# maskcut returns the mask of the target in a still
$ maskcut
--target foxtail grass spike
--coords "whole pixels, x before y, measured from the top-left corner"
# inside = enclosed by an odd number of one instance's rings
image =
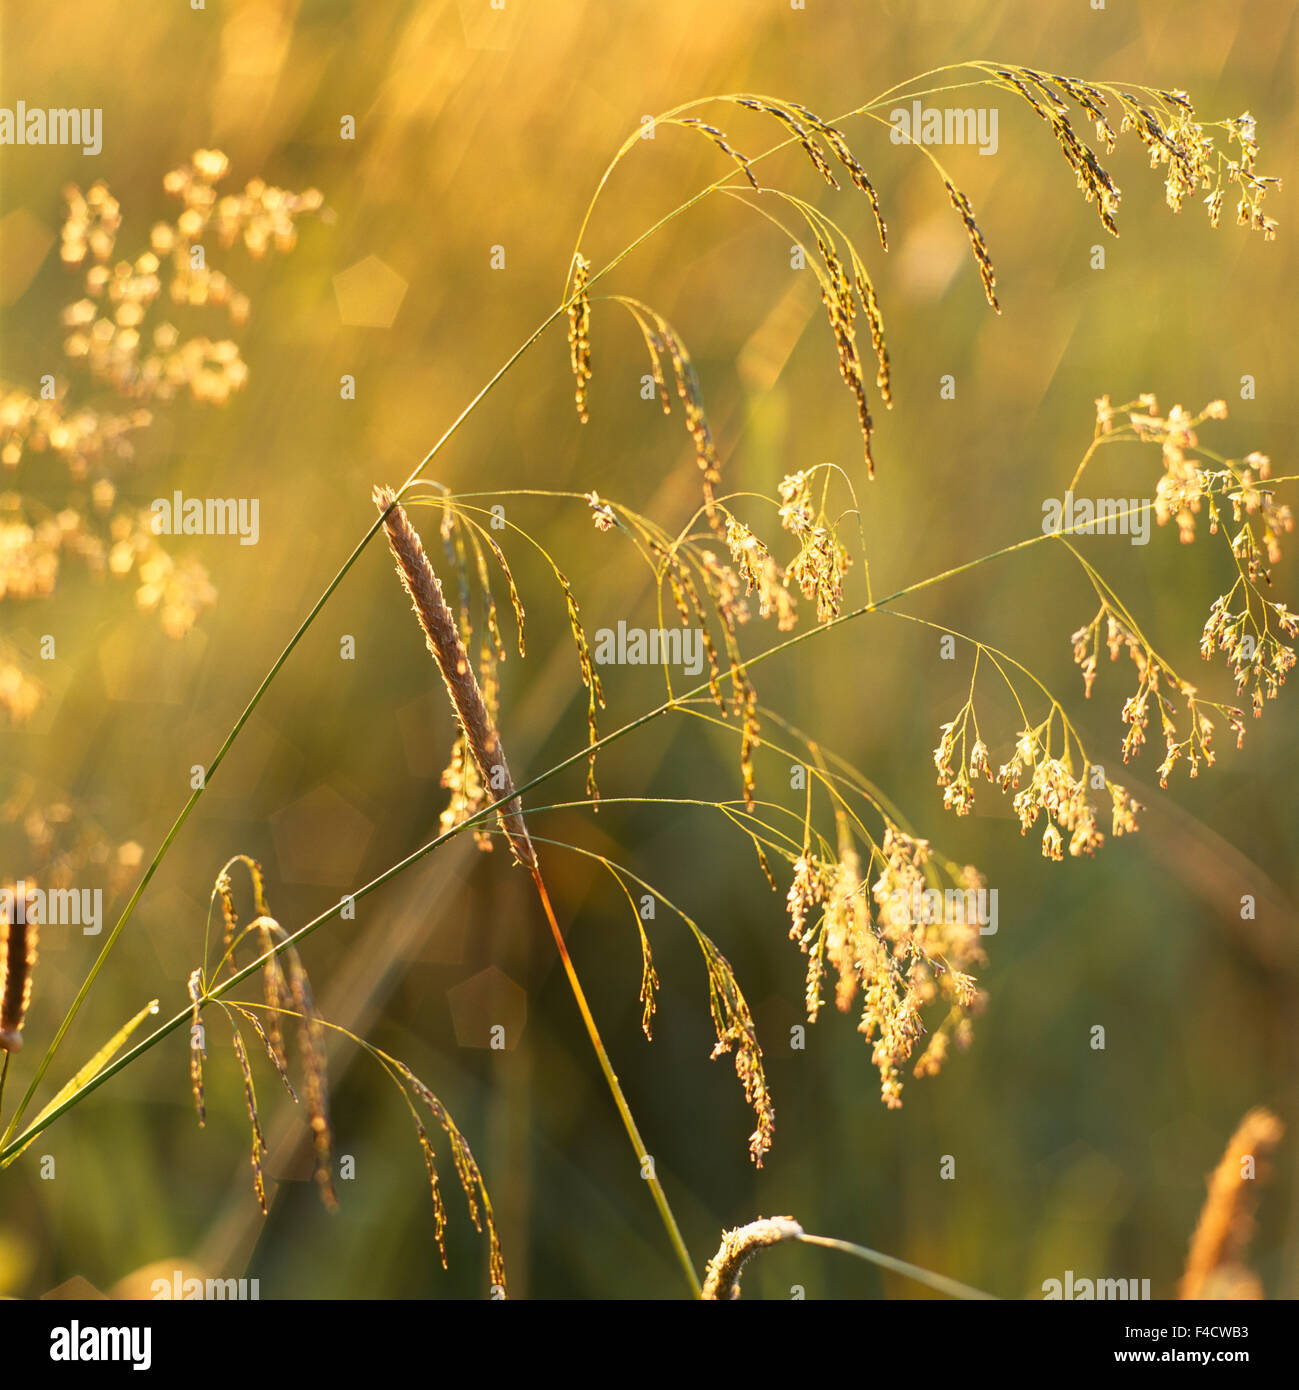
[[[408,517],[390,489],[376,488],[373,499],[381,512],[386,512],[384,523],[389,544],[398,566],[398,571],[426,637],[426,643],[439,668],[484,786],[496,794],[502,828],[518,861],[527,868],[535,867],[536,859],[524,822],[500,738],[485,702],[476,675],[443,594],[441,584]]]
[[[1258,1180],[1267,1176],[1268,1159],[1282,1138],[1285,1127],[1273,1112],[1261,1107],[1248,1112],[1229,1141],[1222,1158],[1209,1181],[1208,1194],[1192,1239],[1180,1290],[1182,1300],[1263,1298],[1257,1276],[1243,1264],[1244,1252],[1254,1228]]]
[[[38,927],[36,922],[27,920],[23,904],[14,893],[13,921],[4,906],[0,904],[0,1048],[12,1053],[21,1050],[23,1044],[22,1031],[31,994],[33,973],[37,961]]]

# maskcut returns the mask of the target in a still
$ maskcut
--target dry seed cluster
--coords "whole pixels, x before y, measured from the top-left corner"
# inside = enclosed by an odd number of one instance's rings
[[[223,867],[214,884],[212,902],[219,905],[223,926],[221,959],[207,984],[205,967],[196,968],[188,980],[193,1025],[200,1025],[203,1011],[226,969],[234,973],[236,951],[251,942],[262,958],[263,996],[261,1002],[217,1000],[231,1025],[233,1046],[240,1071],[252,1137],[251,1158],[254,1192],[264,1214],[268,1208],[263,1166],[266,1150],[251,1061],[240,1029],[245,1023],[258,1038],[273,1069],[294,1104],[304,1104],[315,1156],[316,1181],[323,1201],[329,1209],[338,1205],[332,1179],[332,1132],[328,1112],[328,1085],[324,1038],[327,1024],[315,1006],[310,982],[297,949],[268,910],[262,867],[248,856],[238,856]],[[504,1292],[507,1282],[500,1242],[485,1182],[467,1142],[439,1100],[405,1063],[353,1038],[376,1059],[413,1109],[419,1146],[429,1178],[434,1209],[435,1236],[445,1268],[445,1212],[432,1141],[412,1102],[424,1103],[448,1138],[455,1168],[475,1227],[488,1233],[491,1283]],[[237,863],[248,870],[255,916],[242,926],[235,903],[231,871]],[[291,1081],[282,1025],[285,1019],[294,1019],[303,1077],[301,1101]],[[206,1115],[203,1076],[204,1048],[190,1046],[191,1085],[201,1125]]]
[[[118,842],[84,808],[68,798],[49,796],[35,777],[22,776],[0,804],[0,827],[13,827],[13,834],[21,837],[21,857],[30,883],[38,874],[43,888],[54,890],[71,889],[87,871],[102,877],[109,898],[123,891],[138,875],[144,850],[137,841]]]
[[[8,472],[16,469],[28,453],[51,452],[63,462],[74,480],[86,479],[93,465],[100,472],[130,462],[135,456],[130,434],[147,426],[153,421],[149,411],[137,408],[121,414],[86,408],[71,409],[66,403],[66,392],[51,399],[34,397],[13,387],[0,392],[0,463]]]
[[[13,474],[46,452],[60,459],[77,488],[56,511],[16,487],[0,495],[0,599],[47,597],[55,591],[62,558],[73,555],[95,573],[135,577],[137,606],[158,614],[164,631],[175,638],[185,635],[217,595],[205,568],[194,559],[176,560],[158,540],[147,512],[115,508],[119,474],[135,460],[134,435],[152,424],[152,413],[138,402],[169,399],[185,391],[194,399],[220,405],[247,382],[247,368],[233,339],[184,334],[159,308],[166,301],[182,313],[205,306],[221,307],[236,328],[248,318],[249,302],[207,258],[204,239],[210,229],[223,246],[241,238],[251,256],[293,248],[298,220],[322,206],[317,190],[296,194],[253,179],[241,195],[218,196],[215,186],[228,172],[228,158],[217,150],[198,150],[189,162],[166,175],[163,187],[184,204],[175,221],[155,224],[149,249],[131,259],[116,257],[122,208],[104,183],[66,189],[61,258],[71,268],[91,261],[84,274],[84,297],[64,309],[65,355],[134,406],[122,412],[72,404],[65,384],[38,395],[0,383],[0,467]],[[40,705],[42,686],[7,647],[0,647],[0,710],[11,724],[24,723]]]
[[[875,474],[871,446],[872,421],[854,327],[858,300],[866,317],[877,362],[876,383],[886,404],[891,404],[888,357],[881,312],[872,282],[856,250],[845,237],[852,268],[851,275],[837,252],[831,222],[798,200],[799,212],[808,219],[825,265],[817,268],[823,302],[835,342],[840,373],[855,400],[869,474]],[[712,520],[714,488],[719,478],[718,459],[692,364],[678,334],[659,315],[637,300],[619,299],[634,315],[645,339],[653,377],[666,413],[671,407],[663,360],[669,359],[703,478],[705,497]],[[887,251],[887,235],[876,190],[842,131],[799,104],[743,94],[725,100],[777,120],[799,145],[822,178],[834,189],[840,188],[826,150],[849,174],[853,184],[869,198],[882,246]],[[590,372],[589,299],[584,290],[590,262],[576,252],[568,288],[570,361],[575,380],[578,416],[586,421]],[[695,117],[678,117],[669,122],[699,131],[741,169],[754,193],[768,192],[760,187],[747,157],[733,147],[721,129]]]
[[[757,1124],[749,1139],[749,1153],[756,1166],[760,1166],[773,1141],[775,1116],[762,1062],[762,1054],[752,1016],[729,963],[710,939],[700,933],[696,933],[705,957],[709,984],[710,1009],[717,1040],[711,1055],[713,1059],[729,1053],[733,1053],[736,1072],[744,1091],[746,1100],[755,1112]]]
[[[831,188],[838,190],[839,184],[818,140],[823,140],[839,163],[848,170],[852,183],[869,199],[882,248],[888,250],[887,230],[881,214],[878,195],[864,168],[853,153],[843,132],[801,104],[747,95],[726,98],[747,109],[771,116],[789,130],[816,170]]]
[[[1075,775],[1068,760],[1052,756],[1049,724],[1021,732],[1009,760],[998,769],[997,780],[1002,790],[1016,790],[1012,805],[1025,836],[1042,816],[1045,820],[1042,847],[1043,856],[1058,861],[1063,858],[1066,845],[1071,856],[1093,855],[1106,838],[1097,825],[1097,812],[1089,794],[1085,766],[1081,777]],[[1105,786],[1111,800],[1111,834],[1118,836],[1136,829],[1135,812],[1139,809],[1120,785],[1107,780]],[[1027,784],[1020,790],[1020,781],[1027,775]]]
[[[1083,754],[1082,774],[1074,774],[1070,740],[1082,755],[1081,743],[1057,705],[1042,724],[1020,731],[1009,758],[993,773],[988,746],[979,734],[973,692],[956,717],[940,726],[940,741],[933,753],[938,785],[944,789],[944,806],[959,816],[971,813],[975,803],[975,784],[980,778],[998,785],[1002,792],[1014,791],[1012,806],[1025,835],[1043,820],[1042,854],[1049,859],[1061,861],[1066,853],[1074,857],[1093,855],[1105,840],[1088,784],[1090,767]],[[1135,814],[1139,807],[1119,784],[1106,780],[1104,786],[1110,800],[1110,833],[1116,837],[1136,830]],[[1063,748],[1056,749],[1052,732],[1057,712],[1064,723]]]
[[[1023,67],[989,68],[997,83],[1015,91],[1049,126],[1088,201],[1096,200],[1101,223],[1116,236],[1118,231],[1114,216],[1122,195],[1094,151],[1076,135],[1066,98],[1074,102],[1095,125],[1097,135],[1108,154],[1115,148],[1116,132],[1106,113],[1117,114],[1119,134],[1132,131],[1148,151],[1152,168],[1166,168],[1165,199],[1172,211],[1180,211],[1187,198],[1202,192],[1211,226],[1218,226],[1228,186],[1234,184],[1238,190],[1237,223],[1261,231],[1268,240],[1274,239],[1277,223],[1263,213],[1262,204],[1268,191],[1280,190],[1281,179],[1257,173],[1256,123],[1250,112],[1216,125],[1239,150],[1235,156],[1218,148],[1212,130],[1197,120],[1193,104],[1186,92],[1151,88],[1121,89],[1111,84],[1093,83]]]
[[[280,1025],[283,1017],[296,1017],[298,1048],[304,1075],[303,1095],[315,1160],[315,1178],[324,1204],[330,1209],[338,1205],[332,1181],[331,1133],[328,1115],[328,1088],[322,1023],[314,1002],[310,982],[296,947],[286,944],[288,935],[268,911],[261,865],[241,855],[224,867],[214,885],[213,898],[220,903],[223,925],[223,954],[208,991],[219,982],[222,965],[234,970],[236,949],[246,941],[255,942],[263,955],[263,1009],[268,1024],[255,1028],[271,1063],[296,1104],[299,1096],[289,1081],[289,1065]],[[237,1044],[253,1136],[251,1160],[256,1192],[264,1212],[266,1207],[261,1159],[264,1148],[251,1073],[241,1039]],[[238,862],[248,870],[253,892],[255,915],[241,931],[229,870]],[[204,1004],[202,967],[191,976],[190,987],[195,1023]],[[194,1092],[202,1123],[202,1085],[201,1054],[191,1051]],[[232,1030],[237,1039],[240,1031],[231,1018]],[[247,1007],[240,1014],[247,1019]]]
[[[261,258],[270,247],[286,253],[296,244],[296,219],[321,209],[321,195],[314,189],[299,195],[252,179],[242,195],[218,197],[215,185],[228,173],[229,161],[220,151],[198,150],[188,163],[166,174],[163,188],[185,205],[174,222],[160,222],[151,230],[151,250],[109,266],[121,216],[101,183],[83,197],[75,187],[68,190],[69,218],[64,230],[64,263],[79,266],[89,252],[93,262],[85,276],[86,297],[66,309],[63,321],[71,331],[64,348],[71,359],[86,362],[93,375],[131,399],[170,399],[186,388],[194,399],[222,403],[246,383],[247,370],[234,340],[184,336],[171,320],[145,322],[164,293],[175,308],[221,307],[234,326],[247,322],[250,302],[221,271],[209,265],[203,240],[209,229],[226,248],[241,238],[250,255]],[[107,201],[115,216],[106,224],[102,210]]]
[[[1197,516],[1207,510],[1211,536],[1224,532],[1236,577],[1230,589],[1215,599],[1200,638],[1201,655],[1207,660],[1219,651],[1225,653],[1240,695],[1249,689],[1252,713],[1260,717],[1266,700],[1275,699],[1295,661],[1294,649],[1280,639],[1299,635],[1295,617],[1285,605],[1268,598],[1263,588],[1271,583],[1267,566],[1280,560],[1280,537],[1294,528],[1292,513],[1265,483],[1271,474],[1270,459],[1254,451],[1241,460],[1209,461],[1200,449],[1198,431],[1205,421],[1225,419],[1227,406],[1218,399],[1194,415],[1177,405],[1163,415],[1153,394],[1117,407],[1106,396],[1097,400],[1096,440],[1105,442],[1126,436],[1159,446],[1164,470],[1155,487],[1155,512],[1161,526],[1173,520],[1184,544],[1196,540]],[[1102,636],[1113,662],[1126,650],[1138,674],[1138,687],[1122,707],[1125,762],[1144,746],[1152,712],[1157,712],[1166,751],[1158,772],[1163,786],[1178,761],[1185,760],[1191,777],[1214,762],[1214,715],[1226,719],[1239,747],[1245,734],[1245,711],[1234,705],[1206,700],[1155,651],[1112,598],[1102,593],[1098,614],[1071,639],[1088,697],[1096,679]],[[1188,711],[1184,734],[1179,720],[1178,703]],[[1226,501],[1230,504],[1231,534],[1227,534]]]
[[[815,1022],[822,1004],[821,992],[827,964],[836,974],[835,1003],[845,1013],[861,990],[859,1030],[872,1045],[872,1061],[881,1076],[881,1098],[890,1109],[901,1106],[902,1071],[925,1038],[913,1071],[918,1078],[939,1071],[952,1041],[965,1047],[972,1036],[972,1018],[984,1002],[968,969],[983,960],[978,921],[917,920],[912,904],[932,885],[929,844],[888,825],[882,843],[871,847],[872,863],[879,862],[879,877],[869,885],[849,836],[841,829],[839,851],[817,853],[809,842],[797,860],[786,902],[791,922],[790,936],[808,956],[806,1003],[809,1020]],[[948,867],[949,880],[964,893],[979,890],[983,881],[974,869]],[[922,1016],[932,1004],[945,1009],[940,1024],[930,1033]]]
[[[805,598],[815,600],[818,622],[825,622],[838,616],[842,605],[844,576],[852,558],[832,525],[827,524],[824,515],[817,515],[811,504],[812,477],[807,472],[785,476],[778,489],[781,502],[780,517],[782,526],[798,539],[801,548],[787,568],[787,581],[798,585]]]

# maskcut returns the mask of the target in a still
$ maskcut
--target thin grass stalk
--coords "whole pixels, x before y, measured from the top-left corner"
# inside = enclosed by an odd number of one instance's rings
[[[835,1238],[803,1233],[801,1243],[818,1246],[851,1255],[925,1285],[955,1299],[985,1301],[996,1301],[996,1296],[897,1258],[869,1248]]]
[[[374,495],[401,578],[426,637],[426,643],[437,664],[485,789],[497,790],[494,806],[517,861],[528,869],[546,915],[567,978],[592,1045],[642,1170],[648,1154],[607,1052],[562,935],[523,816],[502,743],[435,572],[418,535],[391,489],[377,488]],[[653,1166],[645,1178],[694,1296],[699,1297],[700,1284],[680,1230]]]
[[[561,932],[539,868],[534,866],[532,876],[548,920],[556,947],[594,1050],[639,1162],[644,1164],[648,1153],[601,1038]],[[701,1297],[701,1287],[683,1237],[657,1175],[652,1167],[646,1180],[672,1244],[696,1298]]]

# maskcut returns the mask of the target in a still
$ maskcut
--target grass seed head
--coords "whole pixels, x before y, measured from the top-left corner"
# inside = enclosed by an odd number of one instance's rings
[[[237,1026],[233,1026],[232,1040],[242,1077],[252,1133],[250,1162],[254,1172],[254,1190],[263,1216],[268,1212],[262,1164],[262,1158],[266,1152],[266,1147],[261,1129],[252,1074],[242,1037]]]
[[[483,784],[497,792],[501,825],[519,863],[532,867],[535,859],[500,738],[436,575],[418,535],[391,489],[375,488],[374,501],[381,512],[385,512],[384,528],[401,578],[426,637],[426,643],[439,668]],[[598,681],[591,666],[589,678]],[[570,609],[575,607],[569,594]]]
[[[1209,1190],[1194,1233],[1179,1290],[1182,1300],[1230,1297],[1263,1297],[1256,1278],[1242,1264],[1244,1253],[1254,1229],[1259,1179],[1267,1178],[1271,1156],[1284,1134],[1284,1125],[1269,1109],[1255,1108],[1246,1114],[1228,1144],[1221,1160],[1209,1180]]]
[[[995,291],[996,281],[995,271],[986,242],[976,221],[968,198],[949,180],[944,180],[945,187],[953,206],[962,220],[974,255],[987,300],[997,313],[1001,312]]]
[[[758,182],[754,175],[748,158],[730,145],[724,133],[717,128],[697,118],[681,118],[680,124],[698,130],[714,143],[721,151],[737,165],[755,191],[760,191]]]
[[[576,385],[575,398],[578,415],[583,424],[589,419],[588,407],[589,382],[591,378],[590,299],[586,286],[590,270],[590,263],[579,251],[574,257],[570,294],[571,300],[568,307],[570,362]]]
[[[191,1030],[189,1046],[189,1063],[192,1091],[199,1127],[205,1127],[206,1118],[203,1072],[203,1061],[205,1054],[201,1016],[201,1002],[203,989],[201,968],[197,968],[188,976],[187,987],[192,1004],[191,1017]]]
[[[0,1048],[11,1053],[21,1050],[23,1043],[22,1032],[31,995],[34,971],[38,954],[38,923],[28,920],[15,888],[8,897],[16,905],[12,921],[6,907],[0,903]]]

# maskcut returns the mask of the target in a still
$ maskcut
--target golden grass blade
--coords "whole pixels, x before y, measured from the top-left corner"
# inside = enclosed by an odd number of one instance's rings
[[[146,1018],[158,1012],[159,1000],[151,1001],[118,1030],[94,1055],[58,1092],[37,1115],[32,1123],[37,1123],[57,1108],[89,1082],[107,1065]],[[23,1145],[0,1163],[0,1168],[7,1167],[26,1149],[27,1145]]]

